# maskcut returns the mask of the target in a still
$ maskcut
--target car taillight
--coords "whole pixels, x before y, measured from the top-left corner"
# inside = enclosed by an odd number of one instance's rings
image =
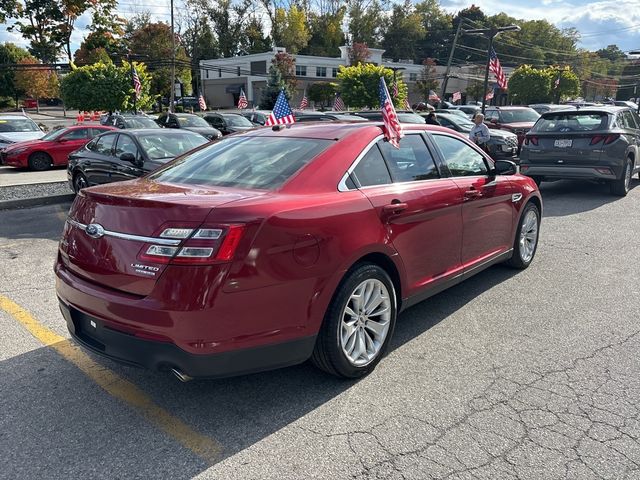
[[[158,263],[187,265],[200,264],[210,264],[232,260],[244,232],[245,225],[233,224],[231,225],[203,225],[198,228],[190,228],[182,226],[173,226],[163,229],[158,238],[163,239],[183,240],[177,245],[166,245],[161,242],[156,243],[152,242],[145,244],[139,254],[139,260]]]
[[[604,141],[604,145],[607,145],[612,143],[620,137],[620,134],[608,134]]]
[[[603,135],[596,135],[594,136],[593,136],[590,142],[590,145],[594,145],[599,143],[601,141],[607,137]]]
[[[525,144],[528,145],[531,143],[532,144],[536,146],[538,145],[538,137],[534,136],[527,136],[525,139]]]

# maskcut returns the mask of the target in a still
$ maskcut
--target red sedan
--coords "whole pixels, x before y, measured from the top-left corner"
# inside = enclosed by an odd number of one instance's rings
[[[532,179],[515,173],[514,163],[492,160],[458,133],[438,126],[408,125],[398,150],[384,140],[382,124],[330,123],[267,128],[232,136],[194,150],[141,179],[83,189],[75,199],[63,232],[55,268],[60,306],[72,336],[86,348],[121,362],[174,372],[179,378],[227,376],[291,365],[311,359],[318,367],[338,376],[359,377],[371,371],[388,348],[398,312],[496,263],[505,262],[516,268],[526,268],[535,256],[543,201]]]
[[[46,170],[53,166],[62,166],[67,165],[69,154],[85,145],[95,136],[115,128],[106,126],[73,126],[52,131],[40,139],[20,142],[7,146],[0,154],[1,163],[14,167],[29,168],[33,170]]]

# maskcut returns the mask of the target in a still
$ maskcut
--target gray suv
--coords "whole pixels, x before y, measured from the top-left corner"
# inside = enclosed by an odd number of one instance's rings
[[[640,170],[640,117],[630,108],[611,106],[584,107],[576,111],[554,111],[543,114],[526,135],[520,155],[520,172],[534,179],[538,184],[546,180],[569,179],[594,179],[609,182],[612,194],[624,196],[629,192],[631,176]]]

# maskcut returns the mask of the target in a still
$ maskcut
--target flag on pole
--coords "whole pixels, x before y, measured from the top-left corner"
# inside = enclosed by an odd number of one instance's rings
[[[407,98],[406,100],[405,98],[404,103],[404,108],[407,110],[412,110],[412,108]]]
[[[494,92],[495,91],[491,90],[485,94],[485,100],[490,100],[494,98]]]
[[[205,111],[207,107],[206,106],[206,102],[201,92],[198,98],[199,107],[201,111]]]
[[[459,91],[453,93],[453,97],[452,98],[453,102],[461,101],[461,92]]]
[[[489,70],[495,75],[497,82],[498,86],[502,89],[507,89],[507,80],[505,75],[502,69],[500,62],[494,49],[492,47],[490,54],[490,59]]]
[[[272,112],[266,121],[264,126],[269,126],[285,124],[291,124],[295,123],[295,119],[287,100],[283,89],[280,91]]]
[[[340,95],[340,93],[336,93],[335,96],[333,108],[333,111],[342,111],[346,110],[345,104],[344,103]]]
[[[248,102],[243,89],[241,87],[241,90],[237,106],[238,109],[244,109],[248,107]]]
[[[308,100],[306,94],[306,90],[305,90],[300,104],[299,109],[302,110],[308,107]]]
[[[435,91],[431,90],[429,90],[428,100],[432,101],[436,101],[439,102],[440,100],[440,98]]]
[[[399,93],[398,89],[397,82],[394,81],[393,87],[392,88],[392,92],[393,98],[397,98]]]
[[[399,148],[399,141],[404,136],[403,131],[397,116],[394,106],[383,77],[380,77],[379,90],[380,105],[385,129],[385,136],[394,147]]]
[[[137,73],[135,66],[133,66],[132,69],[132,78],[135,94],[136,99],[140,98],[141,88],[141,84],[140,79]]]

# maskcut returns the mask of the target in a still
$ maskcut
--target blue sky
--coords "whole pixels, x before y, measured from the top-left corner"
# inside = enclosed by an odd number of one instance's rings
[[[504,12],[516,18],[529,20],[545,19],[561,28],[575,26],[583,35],[579,46],[591,50],[596,50],[615,43],[624,51],[640,49],[640,0],[573,0],[569,1],[559,0],[540,0],[536,2],[529,0],[476,0],[472,3],[478,6],[488,15]],[[169,21],[169,0],[126,0],[121,0],[119,4],[119,15],[130,18],[134,13],[149,10],[155,19]],[[72,50],[76,50],[88,32],[84,28],[89,21],[89,15],[83,15],[76,23],[76,29],[72,37]],[[440,0],[443,8],[453,13],[472,5],[468,0]],[[26,47],[26,42],[17,34],[7,31],[6,25],[0,25],[0,42],[10,41]]]

